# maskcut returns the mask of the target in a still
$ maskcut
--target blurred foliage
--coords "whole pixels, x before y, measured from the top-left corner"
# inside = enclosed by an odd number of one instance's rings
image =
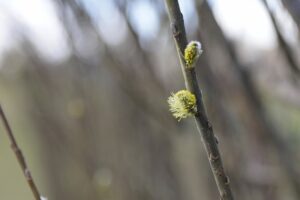
[[[45,43],[36,44],[39,38],[34,38],[20,19],[9,12],[5,12],[14,31],[10,38],[16,45],[3,53],[0,71],[0,100],[42,194],[51,199],[69,199],[146,200],[151,199],[176,200],[217,199],[217,192],[200,139],[192,119],[184,119],[178,123],[168,110],[167,99],[170,93],[183,88],[183,81],[168,20],[164,8],[163,1],[147,0],[83,1],[56,0],[49,4],[55,11],[55,17],[62,32],[59,49],[53,52]],[[220,142],[220,147],[236,199],[300,199],[299,155],[300,107],[299,76],[292,71],[279,43],[272,49],[261,49],[245,45],[238,40],[229,40],[214,15],[211,5],[204,1],[179,1],[187,9],[183,9],[189,38],[202,41],[204,52],[196,67],[209,115]],[[33,199],[1,128],[0,152],[2,156],[0,199]],[[290,45],[294,58],[298,58],[298,43]]]

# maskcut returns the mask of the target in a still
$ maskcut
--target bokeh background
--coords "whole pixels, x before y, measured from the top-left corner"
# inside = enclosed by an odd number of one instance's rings
[[[0,100],[41,193],[51,200],[97,200],[200,200],[218,199],[218,194],[199,135],[192,118],[177,122],[170,114],[166,100],[170,93],[182,89],[184,85],[164,3],[160,0],[10,0],[0,0]],[[220,143],[220,148],[236,199],[251,200],[271,199],[276,200],[300,200],[300,139],[300,59],[299,48],[300,0],[179,0],[183,14],[189,40],[200,40],[204,50],[197,67],[200,87],[203,91],[208,114]],[[31,200],[32,196],[1,126],[0,131],[0,199]]]

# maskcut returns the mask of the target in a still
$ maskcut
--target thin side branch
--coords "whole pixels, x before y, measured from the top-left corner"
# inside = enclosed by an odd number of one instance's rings
[[[171,23],[171,27],[177,50],[180,60],[182,70],[185,81],[186,88],[196,95],[197,101],[197,111],[195,115],[196,124],[202,138],[203,143],[205,147],[210,164],[220,195],[222,200],[233,200],[233,196],[231,190],[228,177],[225,173],[223,166],[216,139],[214,135],[213,129],[211,124],[208,119],[202,97],[201,91],[198,85],[196,75],[195,68],[187,69],[185,65],[185,61],[183,57],[184,51],[187,45],[187,40],[185,30],[183,17],[177,0],[165,0],[166,6],[168,11],[169,17]]]
[[[28,184],[36,200],[41,200],[41,197],[36,185],[32,177],[29,169],[25,161],[25,159],[20,148],[18,146],[16,140],[14,136],[11,128],[5,115],[1,106],[0,104],[0,113],[1,119],[3,123],[7,134],[11,143],[11,147],[14,152],[21,167]]]

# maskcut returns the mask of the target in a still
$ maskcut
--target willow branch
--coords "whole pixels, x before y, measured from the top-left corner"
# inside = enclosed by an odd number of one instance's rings
[[[5,115],[1,106],[0,104],[0,113],[1,119],[4,125],[6,132],[11,143],[11,147],[14,152],[21,167],[28,184],[36,200],[41,200],[41,197],[36,185],[32,177],[29,169],[25,161],[25,159],[20,148],[18,146],[16,140],[14,136],[11,128]]]
[[[233,196],[230,188],[229,179],[226,174],[224,170],[222,162],[221,157],[211,123],[209,121],[206,113],[200,88],[199,88],[196,75],[195,68],[187,68],[183,57],[184,51],[187,45],[187,40],[185,30],[183,17],[177,0],[165,0],[166,5],[168,12],[169,18],[171,23],[171,27],[177,50],[180,59],[181,67],[183,74],[185,82],[186,88],[194,94],[195,94],[197,101],[197,111],[195,115],[195,120],[204,145],[209,159],[211,169],[213,173],[220,195],[222,200],[233,200]]]

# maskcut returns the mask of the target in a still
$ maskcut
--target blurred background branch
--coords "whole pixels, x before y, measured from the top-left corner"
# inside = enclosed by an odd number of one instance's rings
[[[22,149],[35,174],[39,188],[50,199],[128,199],[132,200],[149,199],[180,200],[217,199],[218,193],[192,120],[185,120],[178,124],[169,113],[166,100],[170,93],[184,87],[182,78],[163,2],[155,0],[72,1],[68,0],[29,0],[24,3],[19,1],[0,1],[0,61],[0,98],[13,129],[20,134],[17,141],[22,142]],[[184,17],[188,40],[201,40],[204,52],[199,61],[201,67],[196,67],[208,114],[221,143],[225,166],[238,199],[292,199],[299,199],[299,157],[300,107],[299,77],[295,76],[287,59],[289,55],[299,66],[299,29],[297,0],[268,1],[269,13],[261,0],[213,0],[209,1],[179,0]],[[0,142],[0,150],[3,154],[3,168],[0,172],[3,182],[0,192],[0,199],[32,199],[32,195],[23,183],[23,174],[13,173],[19,171],[8,147],[9,142],[4,138]],[[274,26],[278,26],[284,42],[291,50],[284,53]],[[270,18],[270,14],[274,14],[276,25]]]

